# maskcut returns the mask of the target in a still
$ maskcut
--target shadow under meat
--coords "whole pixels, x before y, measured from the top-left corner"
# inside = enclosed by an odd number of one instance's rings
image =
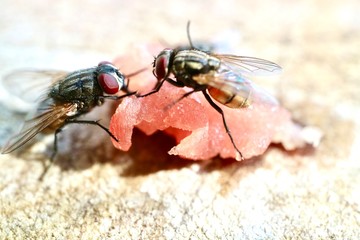
[[[75,170],[80,171],[91,167],[97,163],[109,163],[119,167],[121,170],[121,176],[126,177],[142,176],[160,171],[178,169],[191,166],[193,164],[200,164],[199,174],[206,174],[215,171],[220,171],[227,175],[232,175],[236,170],[251,168],[258,166],[262,164],[262,156],[249,159],[240,162],[230,158],[224,159],[217,157],[207,160],[203,160],[195,161],[168,154],[169,150],[176,145],[176,141],[171,137],[162,132],[157,132],[149,136],[135,128],[132,137],[132,145],[128,152],[123,152],[115,148],[112,144],[108,135],[103,133],[101,130],[84,125],[81,129],[70,127],[59,134],[58,152],[55,158],[54,164],[60,167],[62,171]],[[33,161],[42,161],[47,165],[53,150],[53,146],[51,142],[47,146],[46,152],[42,153],[30,153],[28,148],[24,147],[13,154]],[[313,150],[310,147],[303,150],[297,150],[288,154],[311,154]],[[91,142],[90,137],[98,136],[96,143]],[[271,146],[284,150],[281,145],[273,145]],[[86,130],[86,134],[79,134],[82,130]],[[88,139],[88,141],[83,140]]]
[[[178,169],[191,166],[193,164],[200,164],[199,174],[206,174],[213,171],[220,171],[226,174],[232,175],[234,171],[260,165],[262,157],[257,157],[245,160],[240,162],[233,159],[222,159],[218,156],[208,160],[195,161],[168,154],[169,150],[176,145],[176,141],[171,137],[159,131],[150,136],[135,128],[132,137],[132,146],[127,152],[123,152],[115,148],[112,144],[109,136],[100,129],[94,126],[86,125],[70,126],[59,134],[58,143],[58,152],[55,158],[54,164],[60,167],[62,171],[73,170],[83,170],[89,168],[97,163],[110,163],[120,168],[121,176],[128,177],[146,175],[160,171]],[[46,148],[46,152],[30,153],[29,149],[25,146],[12,154],[30,160],[43,162],[47,165],[53,150],[53,143],[50,141]],[[314,153],[314,148],[308,147],[301,149],[288,152],[279,144],[273,144],[270,146],[280,149],[290,155],[310,155]],[[102,122],[109,122],[109,119],[100,114],[97,116],[102,116]],[[115,110],[110,107],[111,112]]]
[[[122,171],[121,175],[126,177],[135,176],[145,175],[160,171],[166,170],[179,169],[190,166],[194,161],[181,158],[179,156],[169,155],[168,152],[172,147],[176,145],[175,140],[171,137],[161,132],[157,132],[150,136],[149,136],[137,129],[135,129],[132,138],[132,146],[128,152],[122,153],[128,155],[130,159],[126,161],[130,161]]]
[[[172,147],[176,145],[176,141],[171,137],[161,132],[157,132],[149,137],[138,129],[134,129],[133,138],[132,137],[133,144],[129,151],[121,153],[123,155],[127,155],[131,158],[126,161],[130,161],[122,171],[121,176],[127,177],[145,175],[160,171],[178,169],[191,166],[193,164],[200,164],[199,174],[206,174],[215,171],[223,171],[232,173],[235,169],[251,167],[255,165],[261,164],[261,157],[256,157],[242,161],[238,161],[230,158],[224,159],[217,157],[207,160],[195,160],[185,159],[178,156],[170,155],[167,153]],[[121,164],[119,161],[117,164]]]

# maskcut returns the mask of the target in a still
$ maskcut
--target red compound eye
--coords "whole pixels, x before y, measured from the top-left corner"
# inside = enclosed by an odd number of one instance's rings
[[[161,55],[163,56],[158,56],[155,61],[155,67],[154,71],[155,75],[159,80],[164,79],[167,74],[168,70],[169,58],[167,55]]]
[[[101,73],[98,77],[98,82],[101,87],[106,94],[116,94],[119,90],[119,84],[115,77],[112,75],[105,73]]]
[[[112,63],[107,61],[102,61],[97,65],[100,66],[108,64],[112,65]]]

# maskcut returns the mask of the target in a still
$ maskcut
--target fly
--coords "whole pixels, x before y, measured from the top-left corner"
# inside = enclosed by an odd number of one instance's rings
[[[154,89],[141,97],[150,95],[159,91],[163,83],[166,81],[175,86],[180,87],[191,87],[192,91],[185,93],[179,100],[183,99],[195,92],[202,92],[204,96],[211,106],[222,116],[223,124],[233,146],[243,161],[244,157],[236,145],[227,124],[223,110],[213,101],[213,99],[222,104],[230,108],[244,108],[248,107],[254,102],[265,102],[276,103],[276,100],[264,91],[256,87],[248,78],[248,76],[254,76],[266,73],[276,73],[281,71],[281,67],[275,63],[258,58],[225,54],[217,54],[203,51],[194,47],[191,40],[189,32],[190,22],[187,23],[187,34],[190,45],[189,49],[180,48],[172,49],[167,48],[160,52],[153,62],[153,73],[158,81]],[[170,77],[171,73],[175,79]]]
[[[91,111],[94,107],[102,105],[106,99],[117,100],[137,93],[129,91],[128,86],[128,82],[125,81],[126,77],[137,74],[142,70],[126,76],[121,73],[116,67],[109,62],[99,62],[98,66],[67,73],[62,71],[31,71],[17,72],[8,76],[8,81],[8,85],[21,86],[21,78],[24,75],[46,79],[47,82],[50,86],[39,100],[34,117],[26,121],[20,132],[9,140],[2,150],[3,154],[11,153],[31,140],[39,133],[54,133],[54,139],[53,152],[50,158],[50,163],[39,178],[42,179],[52,163],[57,153],[57,147],[58,135],[67,124],[89,124],[98,126],[108,133],[113,140],[119,141],[108,129],[97,121],[87,120],[78,120],[77,118],[82,115]],[[30,91],[46,83],[36,82],[36,79],[32,79],[32,89],[27,89]],[[126,92],[123,95],[117,96],[120,91]],[[49,84],[49,78],[53,81]],[[13,80],[16,82],[9,82],[9,80]]]

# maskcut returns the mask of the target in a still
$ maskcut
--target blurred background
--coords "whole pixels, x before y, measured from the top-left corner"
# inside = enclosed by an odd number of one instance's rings
[[[278,146],[272,147],[261,157],[242,163],[218,159],[195,163],[168,156],[162,145],[169,147],[169,139],[160,135],[149,137],[135,132],[133,149],[126,153],[118,153],[107,140],[99,147],[103,150],[90,161],[66,168],[56,163],[44,182],[36,181],[42,169],[42,162],[29,160],[27,156],[0,155],[0,238],[38,237],[73,238],[80,237],[146,239],[154,238],[181,239],[285,239],[359,239],[360,211],[360,158],[359,120],[360,116],[360,3],[356,0],[334,1],[315,0],[287,1],[283,0],[269,1],[216,0],[156,1],[95,0],[79,1],[2,0],[0,14],[0,77],[20,68],[74,70],[95,65],[100,61],[113,59],[130,51],[135,44],[160,43],[171,46],[187,44],[186,23],[191,20],[191,36],[194,42],[211,42],[224,52],[264,58],[278,63],[284,70],[280,76],[265,82],[300,124],[318,126],[324,133],[324,138],[317,150],[286,153]],[[0,88],[0,143],[3,144],[15,127],[15,121],[20,122],[18,115],[14,115],[9,98],[4,89]],[[83,152],[62,158],[76,159]]]

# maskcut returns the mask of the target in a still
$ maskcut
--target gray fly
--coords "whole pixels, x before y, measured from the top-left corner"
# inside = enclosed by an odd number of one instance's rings
[[[24,89],[22,94],[26,95],[27,90],[31,91],[42,88],[43,83],[38,84],[35,78],[39,78],[47,79],[49,86],[38,100],[36,111],[33,117],[25,122],[20,132],[9,140],[2,150],[2,154],[11,153],[31,140],[39,133],[54,133],[54,150],[50,159],[50,165],[53,161],[57,152],[57,136],[66,125],[71,124],[89,124],[98,126],[108,133],[113,140],[119,141],[108,129],[97,121],[76,119],[80,116],[91,111],[94,107],[102,105],[106,99],[117,100],[136,93],[129,91],[126,77],[137,74],[142,70],[126,76],[121,73],[114,65],[109,62],[99,62],[98,66],[79,70],[69,73],[62,71],[19,71],[7,76],[4,80],[13,86],[20,86],[21,77],[27,76],[33,78],[33,89]],[[40,178],[42,178],[50,166],[48,165]],[[125,93],[122,95],[116,95],[121,91]],[[9,91],[17,91],[16,87],[11,90]]]
[[[243,160],[244,159],[242,154],[236,145],[229,129],[227,125],[223,111],[213,100],[213,99],[225,106],[232,108],[245,108],[256,102],[266,102],[272,104],[277,104],[277,100],[263,90],[257,87],[247,77],[265,74],[277,73],[281,71],[281,67],[275,63],[263,59],[251,57],[231,55],[232,54],[217,54],[200,50],[194,47],[190,38],[189,27],[191,22],[188,22],[187,29],[187,33],[190,47],[184,47],[172,49],[167,48],[160,52],[153,62],[153,73],[158,81],[153,91],[138,97],[144,97],[150,95],[159,91],[163,83],[166,81],[175,86],[192,88],[192,91],[184,94],[180,100],[190,95],[195,92],[202,92],[205,98],[214,109],[221,114],[225,129],[235,149]]]

